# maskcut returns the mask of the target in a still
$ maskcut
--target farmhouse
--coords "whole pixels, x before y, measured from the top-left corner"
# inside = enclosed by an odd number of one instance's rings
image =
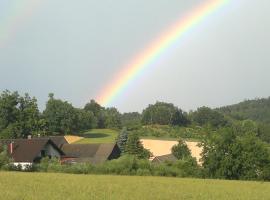
[[[116,159],[120,157],[120,152],[121,154],[119,147],[115,144],[64,144],[62,148],[62,149],[65,154],[64,158],[63,156],[62,158],[62,162],[65,163],[72,163],[89,162],[93,164],[99,164],[108,160]]]
[[[8,153],[9,155],[12,159],[15,166],[21,165],[23,170],[24,169],[28,166],[30,166],[34,163],[38,163],[42,158],[46,157],[53,158],[51,157],[62,158],[60,157],[64,155],[63,151],[50,139],[48,138],[33,138],[29,139],[18,139],[0,140],[0,145],[3,146],[7,146],[8,148]]]

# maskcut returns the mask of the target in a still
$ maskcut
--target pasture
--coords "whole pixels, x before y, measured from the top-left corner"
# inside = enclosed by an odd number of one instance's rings
[[[215,180],[189,179],[158,177],[107,176],[109,175],[77,175],[65,174],[43,173],[26,173],[4,172],[0,172],[0,187],[1,199],[10,200],[21,200],[25,199],[30,200],[68,200],[108,200],[139,200],[137,199],[150,200],[154,199],[161,200],[170,200],[174,199],[189,200],[193,200],[197,199],[204,200],[235,200],[266,200],[270,199],[270,183],[256,182],[233,181]]]
[[[75,144],[80,144],[97,143],[113,143],[115,142],[117,137],[119,133],[120,132],[115,130],[109,129],[92,129],[86,132],[81,135],[81,136],[85,138],[82,138],[82,139],[75,142]]]

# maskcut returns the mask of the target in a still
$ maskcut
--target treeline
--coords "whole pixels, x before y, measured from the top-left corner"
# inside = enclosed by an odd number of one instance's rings
[[[27,94],[22,96],[17,92],[3,91],[0,96],[0,138],[24,138],[28,135],[52,135],[77,134],[93,128],[112,128],[120,130],[125,126],[129,132],[136,132],[141,136],[149,135],[160,137],[166,132],[169,137],[196,138],[200,138],[207,132],[225,127],[236,127],[245,126],[249,129],[255,130],[256,136],[266,142],[270,143],[270,124],[265,122],[270,119],[266,113],[270,110],[269,99],[263,99],[252,101],[246,101],[237,105],[225,107],[218,109],[213,109],[206,107],[202,107],[188,113],[170,103],[162,102],[158,102],[151,104],[140,113],[136,112],[126,113],[121,114],[116,108],[107,108],[103,107],[93,100],[89,102],[82,108],[76,108],[70,103],[54,97],[54,94],[50,94],[44,111],[40,112],[38,108],[37,100]],[[263,120],[258,116],[263,116]]]
[[[49,98],[46,104],[46,109],[42,112],[39,111],[36,98],[29,96],[29,93],[22,96],[17,92],[4,91],[0,96],[0,138],[24,138],[28,135],[43,135],[76,134],[92,128],[121,128],[121,115],[116,108],[105,108],[99,105],[93,100],[86,104],[84,108],[74,108],[71,103],[55,98],[53,94],[49,94]]]

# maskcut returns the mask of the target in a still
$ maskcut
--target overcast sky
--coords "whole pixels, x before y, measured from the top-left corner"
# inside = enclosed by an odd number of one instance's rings
[[[0,0],[0,90],[16,90],[22,93],[27,92],[38,99],[41,109],[43,109],[48,98],[48,93],[53,92],[56,97],[67,100],[77,107],[81,107],[88,101],[97,95],[123,66],[131,60],[159,35],[193,8],[200,4],[203,0],[116,0],[101,0],[97,1],[87,0],[74,1],[60,0],[41,0],[37,6],[31,6],[33,0],[24,0],[24,4],[19,5],[20,0]],[[204,105],[214,107],[236,103],[245,99],[250,99],[258,97],[268,97],[270,93],[270,0],[232,0],[229,4],[206,19],[187,34],[171,50],[168,55],[135,81],[127,90],[111,104],[122,112],[127,111],[140,111],[149,104],[159,100],[173,103],[187,111]],[[6,40],[1,34],[5,32],[9,34]],[[17,11],[12,8],[15,4]],[[5,21],[11,21],[8,25]]]

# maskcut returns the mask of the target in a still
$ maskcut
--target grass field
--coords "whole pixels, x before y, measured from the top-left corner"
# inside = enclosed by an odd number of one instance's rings
[[[137,199],[146,200],[193,200],[197,199],[202,200],[251,200],[270,200],[270,183],[253,182],[231,181],[210,180],[190,179],[155,177],[138,177],[118,176],[96,175],[78,175],[64,174],[42,173],[26,173],[0,172],[0,187],[1,199],[10,200],[62,200],[139,200]]]
[[[115,142],[116,137],[117,137],[119,132],[115,130],[109,129],[92,129],[82,134],[82,136],[85,138],[78,141],[74,143],[76,144],[80,144],[95,143],[111,143]]]

